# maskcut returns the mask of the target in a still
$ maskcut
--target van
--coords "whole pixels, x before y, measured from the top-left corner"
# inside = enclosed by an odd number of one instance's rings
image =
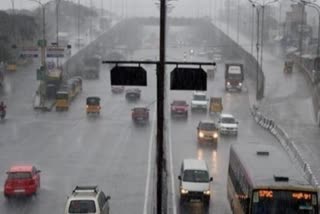
[[[181,171],[178,177],[180,181],[180,204],[182,205],[186,202],[194,202],[198,201],[203,202],[204,206],[209,206],[210,202],[211,190],[211,182],[213,179],[209,174],[207,163],[203,160],[191,159],[184,159],[181,165]]]

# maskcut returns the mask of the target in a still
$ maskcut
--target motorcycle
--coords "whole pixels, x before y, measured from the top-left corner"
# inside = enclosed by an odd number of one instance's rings
[[[1,110],[0,112],[0,116],[1,120],[4,120],[6,115],[6,111],[5,110]]]

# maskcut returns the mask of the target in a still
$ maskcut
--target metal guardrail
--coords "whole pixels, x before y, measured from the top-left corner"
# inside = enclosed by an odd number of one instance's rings
[[[262,127],[270,131],[270,133],[274,135],[280,143],[282,146],[288,153],[290,155],[295,159],[303,171],[305,176],[309,183],[318,188],[319,188],[319,183],[312,171],[310,166],[307,162],[302,156],[300,152],[297,148],[294,142],[288,135],[281,126],[277,125],[273,120],[266,117],[259,111],[257,106],[253,105],[251,109],[251,111],[252,115],[257,123]]]

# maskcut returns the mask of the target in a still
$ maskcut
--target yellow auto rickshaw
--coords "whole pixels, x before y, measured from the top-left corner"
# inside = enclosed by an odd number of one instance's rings
[[[285,63],[284,69],[284,73],[292,73],[294,64],[295,63],[291,60],[286,60]]]
[[[56,94],[56,111],[62,111],[67,110],[69,109],[70,101],[70,96],[68,91],[58,91]]]
[[[223,97],[211,97],[210,99],[210,103],[209,110],[210,114],[217,113],[221,113],[223,109],[222,98]]]
[[[92,114],[92,113],[96,114],[100,114],[100,108],[101,110],[100,102],[100,98],[98,97],[93,96],[91,97],[87,97],[86,102],[86,113],[88,114]]]
[[[17,70],[17,66],[16,63],[15,63],[11,62],[13,63],[8,63],[6,66],[6,70],[10,72],[15,72]]]

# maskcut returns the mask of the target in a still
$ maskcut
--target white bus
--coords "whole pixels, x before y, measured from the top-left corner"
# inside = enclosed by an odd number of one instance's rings
[[[227,191],[228,198],[231,209],[235,214],[318,214],[318,189],[309,183],[298,166],[293,162],[285,151],[274,146],[254,143],[242,144],[233,145],[230,150],[230,156],[228,172]]]

